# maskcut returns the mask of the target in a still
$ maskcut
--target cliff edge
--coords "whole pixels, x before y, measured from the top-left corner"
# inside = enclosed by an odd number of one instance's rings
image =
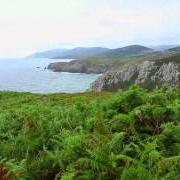
[[[120,67],[118,70],[114,71],[109,71],[104,74],[101,76],[94,82],[90,85],[90,89],[94,91],[114,91],[120,89],[125,88],[132,84],[139,84],[145,87],[145,88],[152,89],[156,87],[157,86],[162,86],[167,85],[180,87],[180,56],[177,57],[169,58],[163,60],[151,61],[145,61],[133,64],[126,64]]]

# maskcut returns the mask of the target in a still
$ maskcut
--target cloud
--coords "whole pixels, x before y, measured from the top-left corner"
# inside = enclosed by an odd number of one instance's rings
[[[109,30],[104,28],[98,24],[94,21],[87,20],[86,18],[78,19],[72,21],[67,19],[55,18],[51,19],[51,18],[25,18],[11,19],[1,24],[0,35],[1,42],[0,49],[0,55],[4,49],[9,49],[10,47],[14,48],[23,49],[37,49],[41,48],[50,47],[54,45],[69,43],[75,44],[76,42],[83,41],[90,39],[97,39],[105,36],[109,34]]]
[[[180,43],[180,17],[179,13],[180,5],[179,1],[171,0],[173,1],[163,0],[156,1],[120,0],[113,0],[109,1],[105,0],[101,0],[97,1],[93,0],[12,0],[0,0],[0,56],[11,56],[24,55],[33,51],[49,48],[81,46],[92,46],[94,45],[112,47],[135,43],[156,44]]]

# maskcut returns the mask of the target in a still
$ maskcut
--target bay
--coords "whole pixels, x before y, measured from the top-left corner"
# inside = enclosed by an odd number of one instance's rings
[[[73,93],[82,92],[86,91],[89,87],[90,83],[91,83],[96,79],[98,75],[92,74],[73,73],[61,72],[53,72],[47,69],[48,64],[52,62],[67,62],[72,60],[65,60],[40,59],[22,58],[20,59],[0,59],[0,91],[12,91],[21,92],[44,93]]]

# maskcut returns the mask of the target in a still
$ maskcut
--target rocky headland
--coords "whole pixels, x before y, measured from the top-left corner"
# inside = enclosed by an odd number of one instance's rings
[[[167,85],[180,87],[180,64],[176,62],[163,62],[161,63],[153,61],[144,61],[144,62],[133,64],[123,65],[119,70],[115,71],[109,71],[104,74],[101,76],[94,82],[90,85],[90,88],[94,91],[113,91],[124,88],[132,84],[138,84],[144,86],[145,88],[152,89],[156,87],[157,86],[162,86]]]
[[[141,85],[146,88],[151,89],[155,88],[157,86],[161,86],[168,85],[173,86],[180,87],[180,55],[179,50],[177,53],[177,47],[173,52],[169,51],[162,53],[157,52],[151,53],[145,55],[124,57],[108,56],[102,55],[104,56],[92,57],[90,59],[80,60],[74,60],[70,62],[63,62],[51,63],[47,68],[51,70],[57,72],[85,73],[103,74],[97,80],[90,85],[90,89],[94,91],[115,91],[119,89],[126,88],[132,84],[137,84]]]

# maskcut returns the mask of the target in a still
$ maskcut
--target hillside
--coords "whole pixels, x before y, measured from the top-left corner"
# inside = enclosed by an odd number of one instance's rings
[[[104,73],[110,70],[118,69],[119,68],[124,64],[129,63],[133,63],[141,61],[151,60],[155,60],[162,59],[164,58],[173,56],[174,55],[168,52],[167,53],[153,52],[154,53],[149,53],[145,55],[131,56],[124,57],[119,56],[115,57],[116,56],[111,57],[99,55],[87,58],[88,59],[82,60],[74,60],[70,62],[61,62],[53,63],[49,64],[48,69],[49,69],[56,72],[63,72],[82,73],[94,73],[99,74]]]
[[[96,55],[101,54],[109,50],[108,48],[96,47],[87,48],[83,47],[79,47],[77,48],[76,48],[69,50],[58,56],[54,56],[53,59],[80,59],[87,58],[91,56],[95,56]]]
[[[133,63],[126,63],[115,69],[112,69],[106,72],[101,76],[94,82],[91,85],[91,89],[94,91],[108,91],[106,90],[114,91],[119,89],[126,88],[130,85],[133,84],[138,84],[148,89],[152,89],[156,87],[157,86],[173,86],[180,87],[180,55],[175,55],[175,56],[163,58],[164,59],[153,60],[149,60],[141,61]]]
[[[174,48],[178,46],[179,45],[159,45],[155,46],[150,46],[150,48],[154,49],[156,51],[166,51],[166,50]]]
[[[100,48],[77,48],[67,51],[60,56],[54,58],[57,59],[61,58],[78,59],[83,59],[83,60],[89,57],[90,58],[113,58],[120,57],[131,56],[147,54],[148,53],[153,52],[153,50],[149,48],[143,46],[137,45],[130,45],[132,46],[128,46],[121,48],[114,49]]]
[[[88,57],[82,58],[79,60],[75,60],[68,63],[61,63],[61,62],[49,64],[48,69],[49,69],[56,72],[63,72],[82,73],[93,73],[100,74],[112,69],[120,67],[121,65],[125,63],[141,61],[159,59],[161,59],[174,55],[170,52],[158,52],[154,51],[151,49],[143,46],[137,45],[131,45],[133,46],[129,46],[121,48],[116,49],[108,50],[106,52]]]
[[[68,49],[54,49],[46,51],[38,52],[33,54],[28,57],[33,58],[44,58],[61,59],[80,59],[87,58],[91,56],[95,56],[96,55],[101,54],[109,50],[108,48],[96,47],[84,48],[86,47],[76,47],[78,48]]]
[[[175,179],[179,179],[180,159],[180,127],[179,123],[180,115],[180,89],[160,89],[153,92],[148,92],[136,86],[132,86],[128,91],[122,91],[116,94],[108,93],[59,94],[43,95],[25,93],[0,92],[0,122],[1,126],[0,141],[0,178],[9,180],[13,179],[22,180],[33,180],[37,179],[50,180],[67,180],[86,179],[90,180],[111,179],[132,180]]]
[[[30,58],[50,58],[61,55],[63,53],[68,50],[66,49],[51,49],[53,50],[44,51],[35,53],[27,57]]]
[[[124,47],[120,48],[114,49],[108,51],[101,55],[103,56],[111,58],[109,57],[114,57],[129,56],[127,57],[132,56],[143,55],[148,53],[153,52],[153,49],[148,48],[144,46],[138,45],[132,45]]]
[[[149,48],[143,46],[137,45],[130,45],[132,46],[127,46],[122,48],[112,49],[105,48],[101,47],[88,47],[90,48],[84,47],[79,47],[71,49],[57,49],[41,52],[36,53],[30,56],[30,57],[35,58],[44,58],[63,59],[83,59],[83,60],[91,57],[95,58],[114,58],[119,57],[141,55],[153,52],[153,50]]]
[[[167,51],[176,53],[180,53],[180,46],[178,47],[176,47],[168,49]]]

